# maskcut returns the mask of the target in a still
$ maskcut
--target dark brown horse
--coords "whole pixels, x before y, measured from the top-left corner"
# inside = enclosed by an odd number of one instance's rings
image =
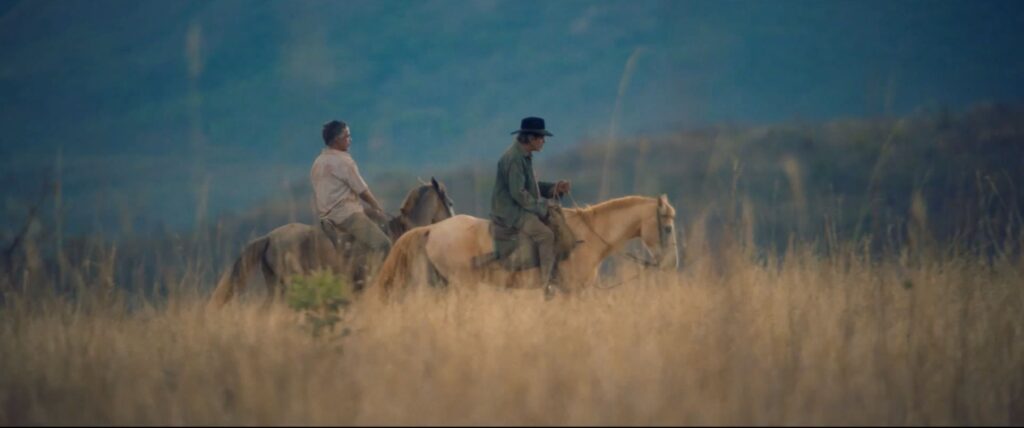
[[[344,248],[336,248],[319,225],[309,225],[301,223],[289,223],[247,243],[230,270],[222,275],[208,305],[216,309],[222,307],[237,293],[246,288],[249,273],[258,266],[261,270],[268,289],[266,303],[271,302],[276,295],[284,291],[285,280],[293,275],[302,275],[318,269],[328,269],[338,273],[348,274],[351,270],[347,264],[347,252]],[[432,178],[430,184],[424,184],[412,189],[406,196],[399,213],[389,221],[385,230],[393,242],[408,230],[415,227],[432,224],[454,216],[453,204],[443,184]]]

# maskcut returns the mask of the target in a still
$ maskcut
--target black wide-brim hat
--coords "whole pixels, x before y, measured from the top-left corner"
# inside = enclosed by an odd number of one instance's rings
[[[537,117],[527,117],[522,119],[520,129],[512,132],[511,134],[522,133],[529,133],[550,136],[554,136],[545,129],[545,123],[544,119]]]

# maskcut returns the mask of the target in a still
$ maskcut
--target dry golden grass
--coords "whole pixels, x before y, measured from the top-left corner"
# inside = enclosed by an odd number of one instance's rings
[[[697,261],[681,273],[650,274],[608,290],[593,289],[545,303],[539,290],[424,289],[389,307],[358,301],[342,324],[352,332],[313,339],[283,304],[263,312],[255,302],[238,301],[217,313],[204,312],[204,293],[185,291],[130,309],[107,295],[72,302],[54,297],[23,300],[12,294],[0,312],[0,424],[566,424],[1024,424],[1024,297],[1020,257],[988,263],[966,257],[910,263],[866,262],[853,251],[827,258],[796,249],[782,262],[755,263],[737,254],[717,270]]]

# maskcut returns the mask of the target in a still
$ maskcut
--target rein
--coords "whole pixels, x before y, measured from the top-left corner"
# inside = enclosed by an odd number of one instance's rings
[[[388,228],[388,235],[393,241],[409,230],[407,219],[403,217],[405,214],[393,215],[386,212],[384,213],[387,218],[386,224]]]
[[[396,215],[383,210],[383,213],[386,219],[384,225],[387,229],[387,233],[393,241],[398,239],[401,235],[415,227],[410,217],[400,210]],[[446,197],[438,190],[434,189],[442,206],[449,211],[450,216],[454,216],[454,213],[447,204]],[[422,184],[426,186],[431,185],[419,179]]]
[[[580,216],[583,221],[584,225],[595,235],[607,246],[611,248],[615,247],[602,237],[593,227],[590,223],[586,216],[583,212],[584,209],[580,207],[572,195],[570,190],[570,192],[566,192],[566,194],[570,199],[573,204],[573,208],[578,210]]]

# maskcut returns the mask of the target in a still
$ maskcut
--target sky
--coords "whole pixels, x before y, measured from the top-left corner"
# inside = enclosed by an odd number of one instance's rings
[[[352,125],[355,158],[372,185],[374,175],[408,170],[424,176],[466,164],[493,165],[524,116],[543,116],[555,136],[547,146],[555,152],[609,138],[664,133],[719,124],[762,124],[900,115],[923,109],[962,108],[981,101],[1020,102],[1024,96],[1024,58],[1021,54],[1024,3],[1017,1],[492,1],[391,1],[214,0],[200,1],[108,0],[0,1],[0,159],[4,228],[16,227],[45,179],[60,176],[65,208],[75,213],[70,228],[115,222],[124,211],[176,228],[189,228],[199,206],[209,215],[243,209],[308,179],[308,167],[322,147],[320,125],[335,118]]]

